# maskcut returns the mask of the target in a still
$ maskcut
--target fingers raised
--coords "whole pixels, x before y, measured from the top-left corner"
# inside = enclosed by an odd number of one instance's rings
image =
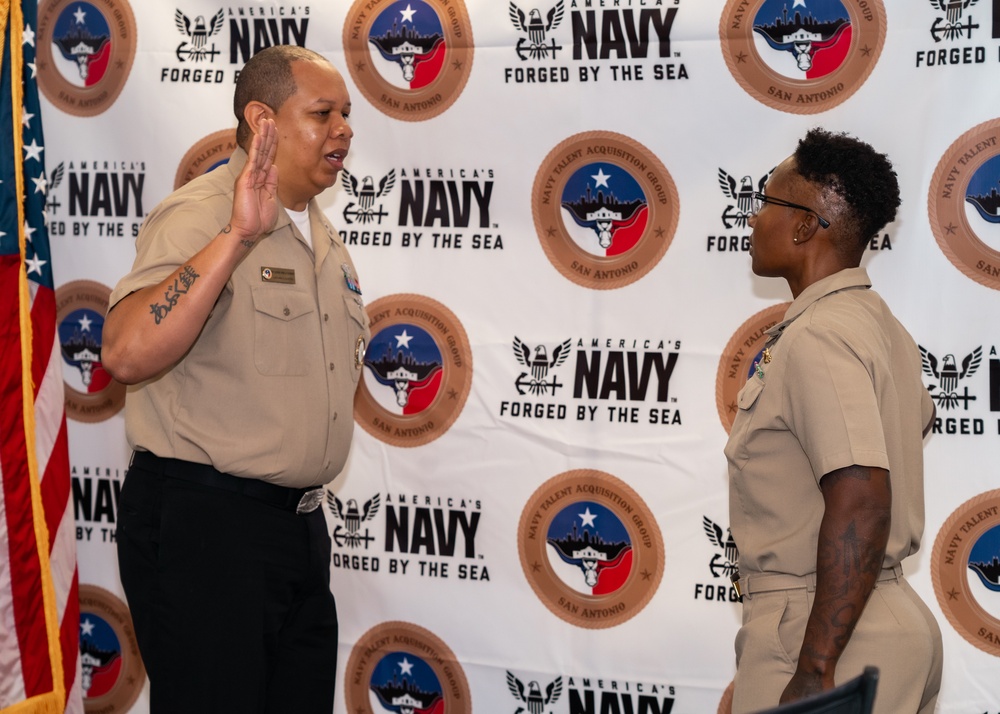
[[[251,146],[249,159],[254,171],[259,171],[266,175],[274,161],[277,145],[277,131],[273,119],[267,118],[261,121],[258,132],[254,136]]]

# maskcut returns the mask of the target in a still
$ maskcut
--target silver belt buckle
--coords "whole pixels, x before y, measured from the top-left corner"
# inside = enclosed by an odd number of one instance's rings
[[[321,505],[323,498],[324,488],[317,488],[304,493],[301,497],[296,509],[296,514],[304,514],[309,513],[317,509]]]

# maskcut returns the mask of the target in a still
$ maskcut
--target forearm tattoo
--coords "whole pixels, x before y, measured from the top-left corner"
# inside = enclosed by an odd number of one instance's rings
[[[817,587],[813,611],[800,655],[818,661],[836,660],[847,644],[867,602],[881,569],[891,521],[888,503],[891,495],[888,479],[881,479],[872,488],[880,489],[887,505],[883,508],[862,509],[853,513],[830,530],[821,529],[818,551],[817,570],[822,587]],[[852,467],[823,477],[832,480],[826,485],[832,488],[836,481],[849,479],[870,482],[874,480],[870,470]]]
[[[188,293],[192,285],[201,276],[189,265],[183,267],[171,285],[164,291],[164,298],[165,304],[155,303],[150,305],[151,313],[154,317],[155,324],[159,325],[177,303],[181,295]]]
[[[247,248],[251,248],[255,245],[255,241],[244,238],[240,240],[241,245]],[[227,234],[231,232],[232,228],[231,224],[227,224],[222,230],[221,232]]]

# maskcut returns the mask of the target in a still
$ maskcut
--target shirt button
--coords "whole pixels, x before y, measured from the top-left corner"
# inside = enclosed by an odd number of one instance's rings
[[[283,310],[283,314],[286,316],[290,315],[290,309],[287,307],[286,306]]]
[[[334,363],[330,362],[329,367],[330,371],[334,371],[335,367]]]
[[[328,321],[329,319],[329,315],[326,313],[324,313],[323,317],[324,321]]]
[[[338,413],[336,412],[334,412],[333,417],[333,421],[336,421],[338,418]]]

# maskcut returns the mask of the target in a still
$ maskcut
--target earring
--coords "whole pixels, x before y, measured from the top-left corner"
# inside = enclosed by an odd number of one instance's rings
[[[792,242],[797,244],[799,242],[797,238],[794,238]]]

